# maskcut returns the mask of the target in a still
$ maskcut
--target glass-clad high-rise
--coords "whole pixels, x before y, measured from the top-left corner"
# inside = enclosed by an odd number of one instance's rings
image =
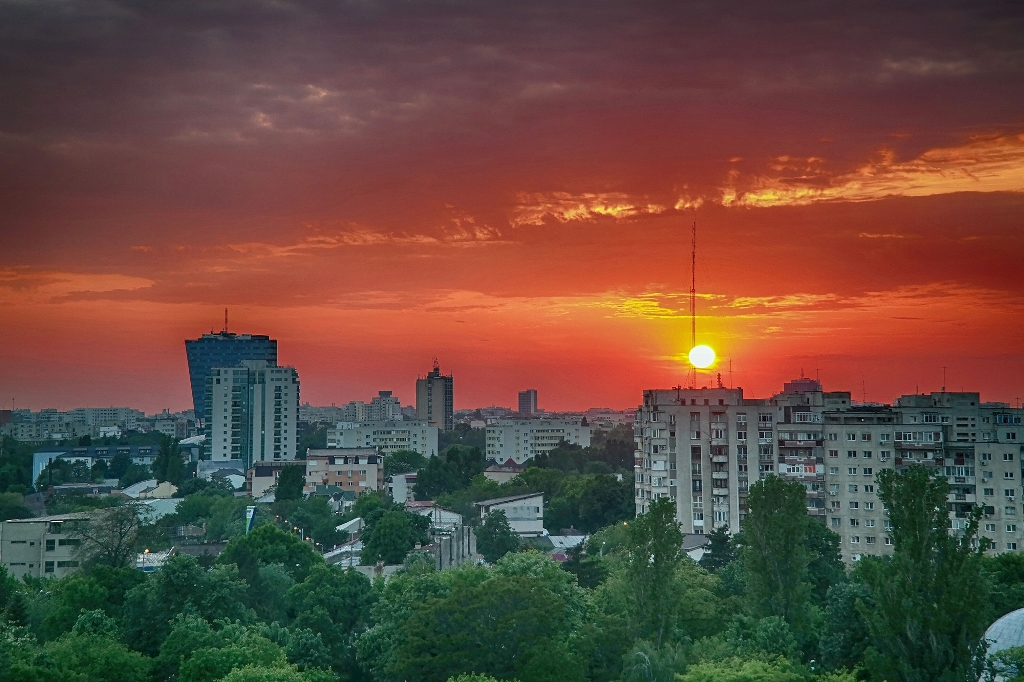
[[[212,368],[223,368],[236,367],[244,360],[262,360],[272,367],[277,365],[278,354],[277,341],[265,335],[237,334],[222,331],[218,333],[203,334],[199,339],[190,339],[185,341],[196,419],[205,419],[205,398],[206,378]]]

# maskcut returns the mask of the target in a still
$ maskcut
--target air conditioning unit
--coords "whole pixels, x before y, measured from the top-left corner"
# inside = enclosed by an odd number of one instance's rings
[[[836,496],[837,494],[837,492],[835,491],[829,491],[829,495],[832,496]]]

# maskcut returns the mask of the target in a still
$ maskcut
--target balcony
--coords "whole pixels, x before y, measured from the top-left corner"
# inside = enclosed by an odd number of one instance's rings
[[[713,463],[728,463],[728,455],[715,455],[710,458]]]
[[[713,488],[711,493],[715,496],[729,496],[729,488]]]
[[[712,472],[712,479],[726,480],[728,479],[729,473],[726,471],[716,471]]]

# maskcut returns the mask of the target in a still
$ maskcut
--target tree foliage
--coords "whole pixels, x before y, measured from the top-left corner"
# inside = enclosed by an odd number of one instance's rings
[[[301,466],[295,465],[293,466],[286,466],[282,468],[278,475],[275,491],[275,500],[281,501],[296,500],[300,499],[303,495],[303,489],[305,485],[305,481],[304,470]]]
[[[475,530],[476,536],[477,550],[487,561],[492,563],[496,562],[510,552],[516,552],[519,548],[519,539],[517,535],[512,529],[503,510],[497,510],[489,513],[480,527]]]
[[[987,605],[988,585],[982,567],[983,544],[974,545],[981,516],[980,507],[967,519],[967,529],[952,534],[947,506],[948,482],[919,464],[900,472],[886,469],[877,475],[880,497],[892,522],[893,557],[882,559],[866,558],[858,569],[871,599],[861,609],[871,636],[864,665],[876,678],[904,682],[977,680],[983,670],[985,649],[983,635],[989,620]]]

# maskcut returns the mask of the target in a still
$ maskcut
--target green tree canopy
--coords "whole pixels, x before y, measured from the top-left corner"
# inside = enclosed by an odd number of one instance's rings
[[[409,551],[413,549],[416,543],[422,543],[427,541],[426,531],[429,525],[429,519],[406,511],[397,506],[386,512],[362,533],[363,548],[361,554],[361,562],[366,565],[372,565],[379,561],[393,565],[402,563]]]
[[[503,510],[497,510],[489,513],[480,527],[475,530],[477,542],[477,551],[490,563],[496,562],[508,553],[517,551],[520,545],[518,536],[512,529]]]
[[[385,458],[384,463],[384,472],[385,476],[392,476],[398,474],[417,471],[425,466],[427,462],[427,458],[415,451],[411,450],[399,450],[388,454]]]
[[[279,473],[275,489],[275,500],[281,501],[296,500],[302,498],[305,481],[304,468],[300,465],[284,466]]]
[[[308,573],[312,566],[324,562],[321,557],[310,545],[293,532],[286,532],[271,523],[255,527],[250,533],[240,535],[231,540],[217,559],[218,564],[237,564],[240,570],[254,560],[263,566],[279,564],[297,581],[302,581]]]
[[[744,525],[742,539],[742,555],[748,594],[760,615],[775,615],[783,618],[799,632],[805,632],[809,626],[809,605],[810,585],[808,581],[809,554],[805,546],[808,524],[805,504],[806,490],[801,483],[787,482],[775,475],[771,475],[750,486],[748,498],[749,511]]]
[[[735,552],[728,526],[721,526],[708,533],[709,542],[700,561],[700,565],[707,570],[713,572],[723,568],[735,559]]]
[[[987,607],[989,586],[982,569],[983,543],[975,543],[982,511],[980,507],[967,519],[964,531],[952,533],[947,504],[948,482],[920,464],[901,472],[888,469],[877,474],[879,493],[892,524],[893,556],[885,559],[864,558],[857,570],[870,595],[870,603],[861,607],[871,635],[871,644],[865,655],[866,668],[877,678],[898,682],[977,680],[982,673],[986,646],[982,638],[990,619]]]

